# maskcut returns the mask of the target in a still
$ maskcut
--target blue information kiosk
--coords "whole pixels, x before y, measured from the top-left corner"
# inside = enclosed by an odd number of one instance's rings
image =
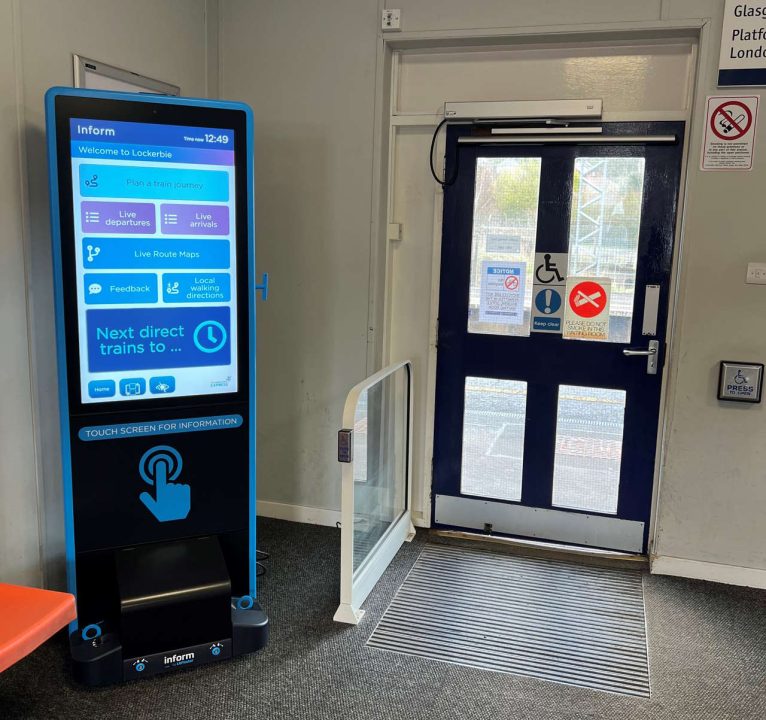
[[[167,97],[53,88],[46,95],[68,583],[77,600],[79,622],[69,628],[75,678],[89,685],[106,684],[220,660],[255,650],[267,644],[268,620],[256,601],[255,476],[255,293],[267,286],[255,284],[253,212],[253,135],[251,110],[243,104]]]

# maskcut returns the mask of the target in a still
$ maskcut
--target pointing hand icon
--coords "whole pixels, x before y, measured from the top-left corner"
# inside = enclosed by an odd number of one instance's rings
[[[163,522],[185,519],[190,511],[191,503],[191,490],[188,484],[171,482],[180,473],[180,466],[171,467],[175,458],[163,452],[157,453],[158,448],[154,448],[142,458],[142,477],[148,481],[152,478],[155,488],[155,495],[145,491],[140,494],[139,499],[155,517],[158,521]]]

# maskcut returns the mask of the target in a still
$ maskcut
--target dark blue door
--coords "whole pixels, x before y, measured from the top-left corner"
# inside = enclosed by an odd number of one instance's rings
[[[598,140],[586,135],[535,142],[521,135],[501,144],[486,142],[470,127],[449,128],[447,177],[457,172],[455,183],[445,188],[440,289],[434,452],[434,525],[486,530],[504,534],[635,552],[646,552],[657,443],[671,274],[684,127],[682,123],[603,123]]]

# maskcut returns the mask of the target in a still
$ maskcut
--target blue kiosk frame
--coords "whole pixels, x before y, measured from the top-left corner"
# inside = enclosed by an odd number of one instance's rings
[[[253,196],[253,111],[241,103],[52,87],[45,97],[48,154],[68,589],[77,597],[78,620],[69,627],[74,677],[87,685],[102,685],[229,658],[262,648],[268,640],[268,619],[256,600],[256,291],[267,297],[268,277],[256,283]]]

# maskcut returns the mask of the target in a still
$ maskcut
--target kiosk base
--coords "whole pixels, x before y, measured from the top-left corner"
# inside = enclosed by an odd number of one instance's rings
[[[251,596],[232,597],[232,585],[218,537],[209,536],[121,549],[115,552],[115,568],[119,599],[119,623],[106,621],[88,626],[70,636],[74,678],[87,685],[101,685],[155,675],[176,669],[210,663],[254,651],[265,646],[268,638],[268,618]]]
[[[268,617],[256,601],[249,609],[238,608],[235,601],[231,604],[232,637],[219,639],[189,647],[170,649],[166,651],[123,659],[123,648],[117,634],[106,632],[94,640],[84,640],[78,630],[70,635],[73,675],[76,681],[87,686],[102,686],[151,676],[175,670],[225,660],[262,649],[268,644],[269,626]]]

